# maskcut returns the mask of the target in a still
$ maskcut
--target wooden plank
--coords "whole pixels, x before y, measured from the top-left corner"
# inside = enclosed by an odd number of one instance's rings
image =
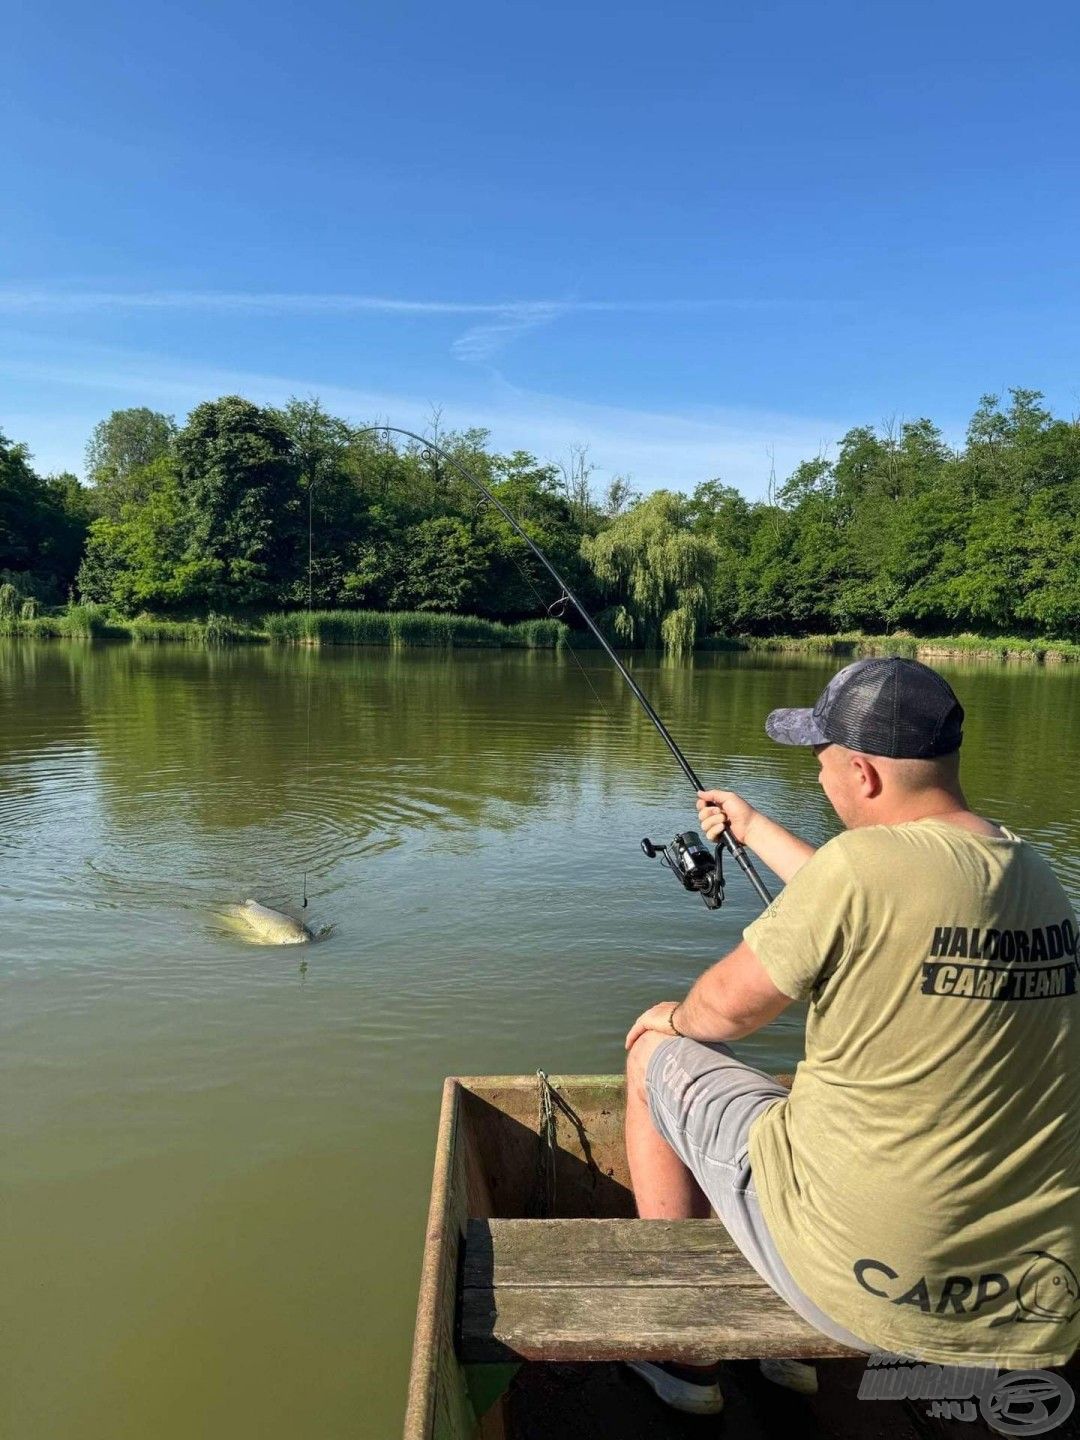
[[[468,1207],[466,1195],[465,1149],[460,1136],[460,1089],[452,1077],[445,1082],[436,1145],[436,1157],[428,1216],[404,1428],[404,1440],[469,1440],[477,1428],[466,1391],[464,1375],[454,1347],[455,1286],[461,1236]]]
[[[470,1221],[467,1227],[458,1350],[463,1361],[486,1362],[512,1358],[563,1362],[679,1358],[691,1363],[766,1356],[823,1357],[854,1354],[808,1326],[751,1268],[718,1221],[568,1220]]]
[[[626,1359],[681,1359],[689,1363],[777,1356],[804,1358],[842,1357],[855,1353],[812,1330],[773,1291],[732,1285],[704,1296],[700,1286],[651,1288],[639,1286],[600,1289],[557,1287],[508,1288],[497,1292],[467,1291],[463,1297],[461,1355],[464,1360],[489,1362],[514,1358],[534,1361],[593,1362]]]
[[[771,1291],[767,1284],[748,1263],[720,1221],[582,1219],[570,1221],[489,1220],[475,1219],[468,1222],[463,1274],[464,1288],[586,1286],[592,1288],[629,1285],[725,1287],[734,1284]]]

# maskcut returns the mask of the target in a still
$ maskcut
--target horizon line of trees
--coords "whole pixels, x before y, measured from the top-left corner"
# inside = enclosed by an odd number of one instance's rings
[[[432,438],[488,485],[619,641],[684,650],[706,633],[937,632],[968,630],[1059,638],[1080,637],[1080,423],[1054,418],[1036,390],[1012,389],[1006,404],[984,395],[957,450],[930,420],[852,428],[833,455],[810,458],[756,502],[715,478],[686,493],[662,489],[640,496],[622,476],[594,495],[586,447],[577,447],[565,465],[544,464],[526,451],[496,454],[483,430],[442,433],[436,416]],[[74,475],[38,476],[26,447],[0,437],[0,581],[47,605],[69,598],[104,604],[122,615],[234,613],[313,607],[470,613],[510,621],[533,616],[557,598],[551,578],[494,508],[477,504],[477,492],[417,446],[393,447],[306,399],[264,408],[236,395],[196,405],[184,426],[146,407],[116,411],[96,426],[87,446],[85,486]]]

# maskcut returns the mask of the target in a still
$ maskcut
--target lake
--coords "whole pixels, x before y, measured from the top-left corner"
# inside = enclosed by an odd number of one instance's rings
[[[711,914],[638,846],[697,823],[687,782],[601,653],[383,651],[183,648],[0,640],[0,964],[4,991],[0,1084],[4,1195],[2,1430],[18,1440],[384,1439],[401,1423],[441,1078],[449,1073],[616,1071],[626,1028],[647,1003],[680,996],[698,972],[735,944],[758,902],[732,865],[726,908]],[[816,843],[836,832],[809,755],[771,745],[761,727],[771,707],[811,703],[839,662],[761,655],[703,655],[682,663],[635,657],[631,668],[706,783],[730,786]],[[1080,781],[1075,764],[1080,668],[942,664],[968,710],[965,777],[971,803],[1040,845],[1080,899]],[[244,944],[218,918],[225,905],[247,898],[299,907],[306,878],[309,921],[335,930],[312,947],[267,948]],[[797,1008],[739,1049],[755,1061],[789,1069],[801,1054],[801,1017]]]

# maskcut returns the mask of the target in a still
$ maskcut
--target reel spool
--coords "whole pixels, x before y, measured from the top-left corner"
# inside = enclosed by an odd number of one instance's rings
[[[722,866],[722,852],[719,845],[713,854],[696,831],[686,831],[676,835],[668,845],[660,845],[646,838],[641,841],[641,848],[646,856],[660,859],[672,872],[686,890],[700,894],[708,910],[717,910],[723,905],[725,888]]]

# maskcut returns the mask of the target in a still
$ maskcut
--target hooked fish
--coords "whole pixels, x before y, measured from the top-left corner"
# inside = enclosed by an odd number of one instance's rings
[[[263,905],[251,898],[241,904],[231,907],[230,916],[243,924],[250,938],[262,943],[279,945],[308,943],[317,937],[313,931],[292,916]]]

